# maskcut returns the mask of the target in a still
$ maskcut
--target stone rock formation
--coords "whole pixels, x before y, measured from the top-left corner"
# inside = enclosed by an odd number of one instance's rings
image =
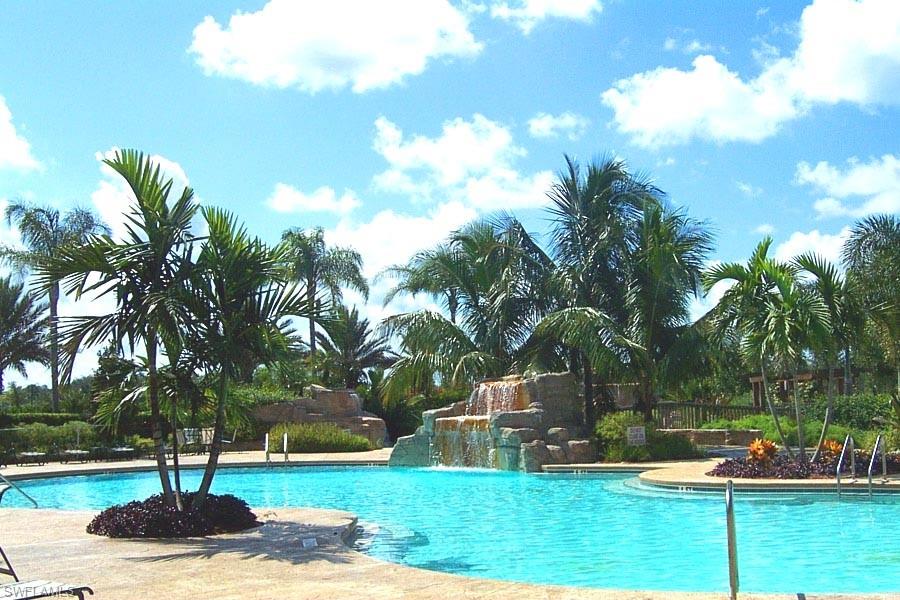
[[[367,438],[374,447],[379,448],[384,445],[387,434],[386,426],[383,420],[375,415],[363,410],[361,398],[352,390],[332,390],[316,385],[308,387],[308,397],[302,397],[292,401],[259,406],[253,412],[253,418],[259,422],[274,425],[280,423],[332,423],[341,428]]]
[[[414,435],[397,439],[390,461],[391,466],[422,466],[437,465],[491,468],[506,470],[540,471],[544,464],[566,464],[594,462],[597,453],[589,439],[574,440],[570,438],[584,434],[577,381],[571,373],[550,373],[528,378],[515,376],[481,382],[475,386],[468,400],[423,413],[423,424]]]

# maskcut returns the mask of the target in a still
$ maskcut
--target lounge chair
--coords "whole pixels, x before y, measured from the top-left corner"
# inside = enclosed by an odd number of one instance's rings
[[[0,574],[11,576],[15,582],[7,584],[0,584],[0,598],[13,598],[19,600],[33,600],[41,598],[60,597],[65,595],[76,597],[80,600],[84,600],[85,594],[94,595],[93,591],[89,586],[67,584],[44,580],[20,581],[9,561],[4,551],[0,547],[0,558],[3,562],[3,566],[0,566]]]

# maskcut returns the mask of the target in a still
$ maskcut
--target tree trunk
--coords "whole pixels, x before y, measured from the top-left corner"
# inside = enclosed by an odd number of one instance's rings
[[[308,294],[309,320],[309,326],[310,348],[311,354],[315,354],[317,347],[315,333],[315,317],[316,299],[316,284],[314,278],[309,278],[307,282]]]
[[[848,344],[844,349],[844,378],[843,395],[848,395],[852,394],[854,385],[851,364],[850,346]]]
[[[4,369],[0,368],[0,393],[1,395],[4,391],[4,387],[3,370]]]
[[[214,426],[213,437],[206,466],[201,484],[191,506],[192,510],[201,508],[206,499],[216,471],[222,444],[225,416],[225,409],[228,391],[228,376],[223,372],[220,376],[217,404],[216,418]]]
[[[159,387],[157,365],[157,341],[155,332],[148,332],[146,345],[148,365],[148,401],[150,406],[152,434],[155,446],[157,467],[165,501],[168,506],[175,506],[175,500],[168,472],[168,467],[165,454],[165,445],[163,436],[164,420],[160,410],[159,397]]]
[[[811,460],[814,462],[819,458],[822,450],[822,446],[826,438],[827,432],[831,422],[833,411],[833,405],[834,387],[833,382],[834,378],[833,374],[834,370],[829,360],[828,367],[829,371],[828,380],[826,410],[822,429],[818,441],[817,445]],[[845,386],[847,380],[845,378]]]
[[[808,457],[806,456],[801,403],[800,404],[798,375],[796,365],[793,370],[794,396],[794,401],[797,429],[798,451],[798,455],[801,462],[805,463]]]
[[[176,508],[180,511],[184,511],[180,473],[179,454],[179,447],[177,435],[178,428],[177,415],[177,402],[172,398],[171,423],[173,462],[172,466],[173,470],[175,487],[174,494]]]
[[[51,408],[52,412],[59,412],[60,408],[59,375],[59,350],[58,327],[58,304],[60,292],[59,283],[54,283],[51,287],[49,293],[50,327],[50,344],[51,348],[50,357],[51,379]]]
[[[588,435],[594,431],[595,419],[594,403],[593,384],[593,374],[590,362],[586,356],[582,355],[583,382],[584,388],[584,420]]]
[[[763,393],[766,403],[773,418],[776,429],[783,446],[791,459],[795,458],[794,457],[781,426],[779,417],[769,394],[768,383],[765,367],[765,361],[761,356],[761,375],[763,382]]]

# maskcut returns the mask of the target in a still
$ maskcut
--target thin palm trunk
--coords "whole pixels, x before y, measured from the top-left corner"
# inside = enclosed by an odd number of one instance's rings
[[[763,382],[763,394],[768,408],[773,418],[774,424],[780,440],[788,455],[791,459],[795,458],[780,424],[780,420],[769,393],[768,381],[765,366],[765,360],[761,356],[761,375]]]
[[[582,358],[583,381],[584,389],[584,416],[585,426],[588,432],[592,432],[594,428],[595,420],[593,380],[593,374],[591,365],[587,357],[583,355]]]
[[[823,426],[818,441],[817,445],[811,460],[815,462],[820,456],[823,444],[826,438],[827,432],[831,422],[833,413],[834,385],[834,378],[833,374],[834,368],[829,360],[828,366],[829,372],[828,376],[826,408]]]
[[[799,384],[797,368],[795,364],[793,371],[794,402],[797,428],[798,452],[799,458],[801,462],[806,462],[808,458],[806,454],[805,445],[803,425],[802,410],[799,393]]]
[[[173,466],[174,482],[175,486],[174,493],[176,508],[180,511],[184,511],[180,473],[179,452],[179,448],[177,432],[178,431],[177,412],[177,405],[174,397],[171,402],[172,406],[171,415],[172,446],[173,456]]]
[[[49,293],[50,327],[50,344],[51,348],[50,356],[51,378],[51,408],[52,412],[59,412],[60,408],[59,373],[59,349],[58,326],[58,304],[60,293],[59,283],[54,283],[51,287]]]
[[[315,353],[317,348],[315,330],[315,308],[316,286],[315,277],[310,277],[307,281],[308,293],[309,321],[309,328],[310,348],[311,354]]]
[[[156,452],[156,461],[164,498],[167,505],[174,506],[175,500],[169,475],[165,452],[165,444],[163,436],[164,420],[160,410],[159,397],[159,386],[157,366],[157,340],[155,332],[148,331],[146,344],[148,365],[148,401],[150,406],[152,435]]]
[[[213,433],[213,437],[210,447],[208,459],[201,484],[191,506],[193,511],[201,508],[207,497],[215,474],[221,449],[225,419],[225,409],[228,391],[228,377],[224,372],[220,374],[216,416]]]
[[[851,362],[850,347],[849,344],[844,347],[844,374],[843,395],[848,395],[853,393],[853,389],[854,383],[852,379]]]

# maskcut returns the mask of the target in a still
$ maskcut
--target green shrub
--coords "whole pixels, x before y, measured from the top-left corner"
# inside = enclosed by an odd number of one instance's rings
[[[772,416],[767,414],[747,415],[741,419],[733,420],[719,419],[703,424],[701,429],[761,430],[763,438],[781,444],[781,440],[774,423]],[[864,444],[869,442],[869,432],[865,430],[855,430],[841,424],[830,424],[826,439],[831,439],[843,442],[847,434],[852,434],[858,447],[868,447]],[[813,419],[804,419],[804,443],[809,448],[815,446],[818,441],[823,422]],[[785,416],[780,418],[781,425],[789,444],[794,445],[798,443],[796,421]]]
[[[288,451],[294,453],[333,452],[354,452],[371,450],[371,446],[367,438],[350,433],[330,423],[311,423],[307,424],[278,424],[269,431],[270,450],[281,449],[281,441],[284,433],[287,432],[288,438]]]
[[[886,394],[859,393],[846,396],[836,395],[833,400],[833,422],[853,429],[862,430],[874,428],[874,420],[878,418],[883,419],[889,417],[891,410],[890,396]],[[818,419],[823,419],[826,411],[827,401],[825,396],[818,395],[810,401],[806,413]]]
[[[35,423],[41,423],[52,426],[58,426],[70,421],[76,421],[82,418],[82,414],[68,413],[49,413],[24,412],[16,413],[0,414],[0,428],[7,428]]]
[[[678,435],[660,432],[651,424],[644,423],[642,416],[632,412],[623,411],[611,413],[603,417],[598,423],[595,430],[601,453],[607,462],[643,462],[655,460],[670,460],[696,458],[703,455],[690,440]],[[646,446],[629,446],[627,442],[627,428],[633,426],[642,426],[646,427],[647,442]]]

